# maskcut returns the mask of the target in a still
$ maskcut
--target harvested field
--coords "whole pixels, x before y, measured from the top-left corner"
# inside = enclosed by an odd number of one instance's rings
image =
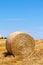
[[[11,54],[7,53],[6,46],[6,39],[0,39],[0,65],[43,65],[43,40],[40,40],[36,41],[35,46],[34,52],[29,56],[27,58],[23,59],[20,59],[22,58],[17,56],[13,57],[13,55],[9,55]]]

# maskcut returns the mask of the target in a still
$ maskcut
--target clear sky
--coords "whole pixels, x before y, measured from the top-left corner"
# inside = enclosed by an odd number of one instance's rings
[[[0,34],[2,34],[4,36],[8,36],[8,34],[9,34],[16,31],[23,31],[31,35],[36,39],[43,39],[43,0],[0,0]]]

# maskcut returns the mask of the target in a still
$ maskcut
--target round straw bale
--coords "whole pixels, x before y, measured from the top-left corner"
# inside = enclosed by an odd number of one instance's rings
[[[10,34],[9,34],[6,41],[6,47],[8,51],[9,53],[10,51],[10,54],[16,55],[27,56],[31,54],[34,49],[35,45],[35,41],[34,41],[33,37],[32,37],[29,35],[23,32],[15,32]]]
[[[0,33],[0,39],[3,39],[3,37]]]

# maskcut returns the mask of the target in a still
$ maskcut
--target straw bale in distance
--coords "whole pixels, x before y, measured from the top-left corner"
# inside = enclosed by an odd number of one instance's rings
[[[0,33],[0,39],[3,39],[3,37]]]

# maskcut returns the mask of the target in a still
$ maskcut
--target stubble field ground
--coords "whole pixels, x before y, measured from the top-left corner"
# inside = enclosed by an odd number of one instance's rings
[[[13,57],[13,55],[8,54],[7,50],[6,49],[6,39],[0,39],[0,65],[43,65],[43,40],[36,40],[35,43],[35,47],[34,51],[31,56],[21,60],[21,58],[17,56]]]

